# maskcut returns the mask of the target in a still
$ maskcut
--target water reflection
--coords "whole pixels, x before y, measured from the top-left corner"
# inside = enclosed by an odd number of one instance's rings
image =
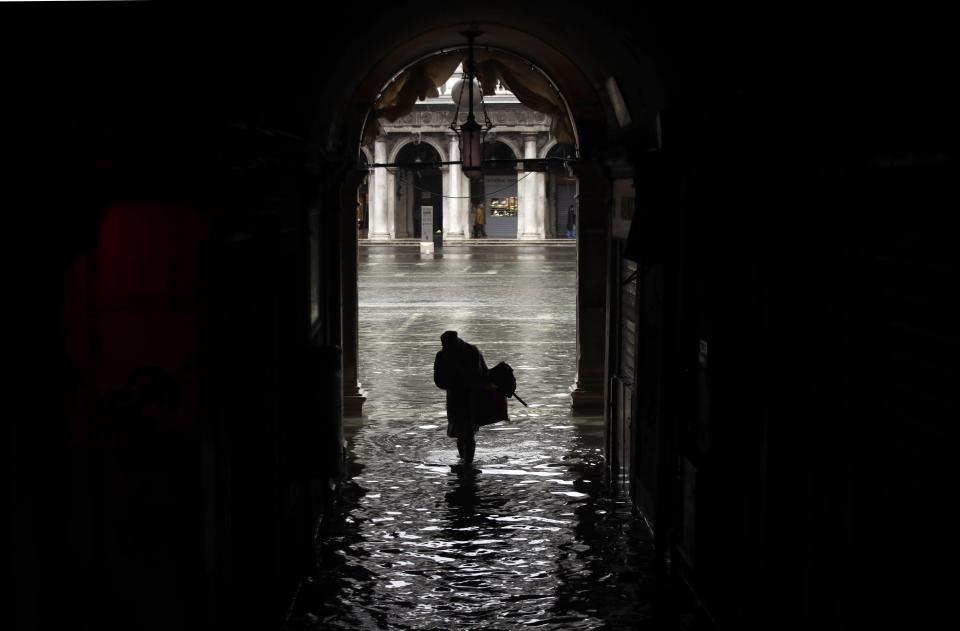
[[[302,600],[327,628],[352,629],[383,628],[448,629],[474,628],[509,629],[529,627],[583,629],[610,628],[611,615],[622,609],[630,629],[647,615],[636,599],[636,585],[622,584],[636,579],[637,558],[631,558],[631,544],[646,552],[650,547],[642,532],[630,532],[632,521],[625,508],[602,496],[601,464],[596,447],[579,440],[583,448],[556,462],[541,462],[544,454],[527,454],[522,463],[484,466],[479,471],[424,463],[404,463],[420,478],[408,480],[398,467],[379,468],[354,464],[354,477],[347,484],[340,519],[328,521],[320,556],[324,571]]]
[[[574,250],[488,248],[469,257],[422,262],[415,253],[363,260],[361,268],[361,377],[371,392],[364,421],[348,427],[350,477],[344,484],[340,512],[325,522],[318,553],[321,571],[300,593],[295,620],[318,629],[636,629],[650,622],[652,549],[647,534],[629,513],[627,504],[606,496],[603,478],[601,419],[570,415],[568,389],[574,378]],[[458,467],[455,445],[446,435],[442,393],[432,385],[430,370],[441,332],[452,327],[481,348],[491,366],[502,358],[514,365],[523,397],[533,404],[529,409],[511,403],[511,421],[480,430],[475,471]]]

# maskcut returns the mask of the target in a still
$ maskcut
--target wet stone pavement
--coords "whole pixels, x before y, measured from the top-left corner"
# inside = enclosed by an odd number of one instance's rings
[[[441,255],[421,255],[415,248],[362,248],[359,275],[361,381],[369,393],[363,419],[347,421],[349,471],[338,512],[322,524],[318,576],[303,584],[292,619],[318,629],[617,629],[680,628],[669,620],[654,620],[656,590],[649,533],[624,500],[607,493],[603,478],[603,419],[571,415],[569,388],[575,376],[575,249],[571,246],[448,247]],[[509,400],[510,420],[480,428],[474,472],[460,468],[454,440],[445,435],[444,393],[432,383],[432,365],[442,331],[452,328],[482,351],[489,367],[503,359],[514,367],[520,395],[531,407]]]

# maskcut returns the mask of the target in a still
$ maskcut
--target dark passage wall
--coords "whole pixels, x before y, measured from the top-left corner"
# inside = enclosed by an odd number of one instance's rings
[[[723,32],[684,23],[694,41],[721,52],[705,58],[700,47],[672,54],[673,99],[661,115],[662,149],[634,153],[635,225],[626,249],[639,256],[641,270],[635,279],[640,332],[632,410],[612,409],[614,420],[634,413],[633,495],[640,510],[655,521],[660,545],[672,572],[691,584],[721,628],[846,628],[863,623],[883,628],[943,627],[955,608],[944,587],[955,574],[955,549],[946,533],[956,526],[956,466],[948,452],[956,440],[957,371],[950,367],[956,344],[958,257],[947,226],[956,202],[957,94],[943,80],[948,62],[932,20],[873,15],[866,33],[844,20],[806,23],[819,36],[816,46],[799,52],[797,40],[747,19]],[[614,346],[611,367],[634,351]],[[911,46],[892,48],[884,44],[895,33]]]

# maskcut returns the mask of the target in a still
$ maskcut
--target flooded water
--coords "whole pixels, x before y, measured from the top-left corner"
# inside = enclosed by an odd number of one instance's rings
[[[364,419],[348,422],[349,478],[344,485],[340,514],[323,524],[319,577],[303,586],[297,607],[316,629],[636,629],[650,626],[655,588],[652,573],[652,546],[643,522],[631,516],[628,503],[607,493],[603,473],[603,429],[601,419],[571,415],[569,389],[575,374],[575,248],[541,246],[449,248],[441,257],[424,257],[409,249],[364,248],[361,255],[360,282],[361,380],[369,392]],[[477,439],[476,472],[459,467],[454,439],[445,436],[444,393],[432,383],[432,365],[442,331],[453,328],[482,351],[489,367],[502,359],[514,366],[520,396],[531,405],[527,409],[511,398],[509,421],[481,428]]]

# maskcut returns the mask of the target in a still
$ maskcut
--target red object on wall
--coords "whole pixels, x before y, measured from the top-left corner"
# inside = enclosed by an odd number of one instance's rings
[[[191,424],[196,412],[196,370],[198,303],[198,260],[201,246],[208,234],[208,219],[201,210],[182,205],[131,202],[116,204],[109,208],[101,223],[98,242],[94,252],[78,257],[67,267],[65,282],[65,339],[68,358],[74,366],[89,372],[95,395],[100,398],[128,387],[131,377],[143,368],[158,369],[170,377],[178,389],[178,402],[175,410],[163,415],[165,425]]]

